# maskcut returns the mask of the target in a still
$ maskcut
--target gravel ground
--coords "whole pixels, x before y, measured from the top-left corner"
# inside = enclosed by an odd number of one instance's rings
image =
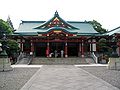
[[[119,71],[117,70],[109,70],[105,67],[79,67],[90,73],[99,78],[100,78],[114,86],[119,88],[120,90],[120,69]]]
[[[32,77],[39,68],[14,68],[13,71],[4,72],[0,72],[0,90],[18,90]]]

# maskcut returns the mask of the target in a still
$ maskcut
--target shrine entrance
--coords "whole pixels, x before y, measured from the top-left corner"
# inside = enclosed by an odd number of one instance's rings
[[[50,45],[50,53],[52,53],[52,57],[55,57],[55,51],[57,51],[58,56],[56,57],[61,57],[61,50],[63,50],[64,52],[64,56],[65,58],[65,42],[51,42]],[[68,43],[67,49],[68,57],[78,57],[79,44],[77,43]]]
[[[49,33],[47,33],[45,37],[47,38],[42,38],[45,40],[40,39],[34,40],[35,44],[34,43],[35,51],[35,56],[44,57],[66,57],[64,58],[71,57],[77,57],[81,55],[83,58],[84,56],[84,44],[83,39],[84,41],[83,37],[79,42],[79,39],[77,38],[72,38],[73,36],[73,34],[67,33],[67,31],[65,29],[59,28],[60,29],[56,28],[58,29],[57,31],[55,27],[53,30],[53,27],[50,31],[49,29]]]
[[[68,56],[71,57],[78,57],[79,47],[79,43],[68,43]]]
[[[46,48],[47,44],[45,42],[41,42],[39,43],[35,43],[35,56],[40,57],[46,57]]]
[[[65,47],[65,43],[63,42],[51,42],[50,45],[50,53],[52,53],[52,57],[55,57],[55,52],[57,52],[57,57],[61,57],[61,50],[63,50],[64,52]]]

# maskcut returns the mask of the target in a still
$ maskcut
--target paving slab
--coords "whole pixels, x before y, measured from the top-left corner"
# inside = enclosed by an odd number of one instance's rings
[[[78,64],[80,65],[75,65],[73,66],[80,67],[86,67],[93,66],[106,67],[107,69],[108,65],[109,64]]]
[[[119,89],[104,81],[103,80],[96,77],[91,74],[80,68],[78,68],[73,65],[44,65],[46,66],[42,66],[36,73],[21,89],[22,90],[119,90]]]
[[[12,68],[39,68],[43,66],[44,65],[26,65],[22,64],[24,65],[20,64],[22,65],[11,65]]]

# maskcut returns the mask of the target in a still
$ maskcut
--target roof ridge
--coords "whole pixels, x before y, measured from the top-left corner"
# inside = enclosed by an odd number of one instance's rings
[[[112,35],[118,32],[120,28],[120,26],[116,28],[109,31],[103,34],[106,35]]]
[[[108,33],[114,31],[115,31],[115,30],[120,28],[120,26],[118,27],[113,29],[107,32]]]
[[[22,23],[43,23],[47,21],[45,21],[22,21]]]
[[[88,23],[90,22],[80,21],[67,21],[65,22],[72,23]]]
[[[47,21],[41,21],[43,20],[39,21],[36,21],[38,20],[34,21],[30,20],[31,21],[21,20],[24,24],[24,22],[27,23],[34,23],[38,22],[39,24],[39,22],[43,23]],[[65,22],[72,23],[88,23],[90,22],[80,21],[67,21]]]

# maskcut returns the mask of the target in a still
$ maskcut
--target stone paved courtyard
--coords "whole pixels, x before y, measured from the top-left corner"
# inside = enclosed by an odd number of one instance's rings
[[[119,89],[104,81],[103,80],[96,77],[80,68],[78,68],[73,65],[44,65],[27,83],[23,86],[21,90],[119,90]]]
[[[31,67],[26,66],[28,67],[19,67],[19,69],[16,65],[16,67],[14,67],[13,71],[5,72],[0,72],[0,90],[20,90],[20,88],[22,88],[29,79],[39,70],[41,69],[35,66]],[[97,77],[98,78],[100,78],[104,80],[112,85],[113,85],[119,88],[120,90],[120,71],[112,70],[105,69],[107,68],[102,66],[96,66],[98,67],[94,66],[95,67],[91,66],[87,65],[89,66],[80,67],[76,67],[81,69],[78,70],[81,70],[82,69]],[[58,78],[60,77],[56,78],[60,80],[61,78],[65,80],[67,82],[67,83],[65,83],[64,81],[63,84],[66,84],[69,86],[71,85],[68,84],[70,79],[71,81],[72,79],[67,76],[71,76],[70,77],[73,75],[66,74],[66,76],[64,72],[65,71],[62,71],[63,69],[61,69],[56,66],[54,66],[54,68],[58,68],[58,69],[63,72],[64,73],[60,76],[64,76],[65,75],[65,77],[62,77]],[[57,69],[55,71],[52,67],[51,70],[53,72],[55,72]],[[69,65],[65,65],[64,69],[65,67],[67,69]],[[75,79],[78,77],[73,77],[76,78],[72,81],[75,82]],[[81,84],[75,84],[73,85],[78,85],[78,86]],[[74,89],[67,89],[70,90],[76,90]],[[51,84],[54,84],[54,82],[51,82]],[[61,89],[62,90],[65,90],[63,89],[62,88],[61,86]],[[46,78],[42,78],[42,80],[44,79]],[[72,69],[70,68],[69,68],[70,70]],[[60,73],[59,71],[58,75]],[[76,81],[79,82],[79,80]],[[62,65],[57,65],[60,66]],[[78,72],[80,71],[75,71]],[[66,85],[65,87],[67,88]],[[55,89],[50,89],[53,90]],[[80,90],[82,89],[77,89]],[[51,65],[49,66],[51,67]],[[72,67],[74,67],[73,65]],[[35,90],[34,88],[33,90]],[[57,88],[56,90],[58,90]],[[54,81],[54,78],[53,79]]]

